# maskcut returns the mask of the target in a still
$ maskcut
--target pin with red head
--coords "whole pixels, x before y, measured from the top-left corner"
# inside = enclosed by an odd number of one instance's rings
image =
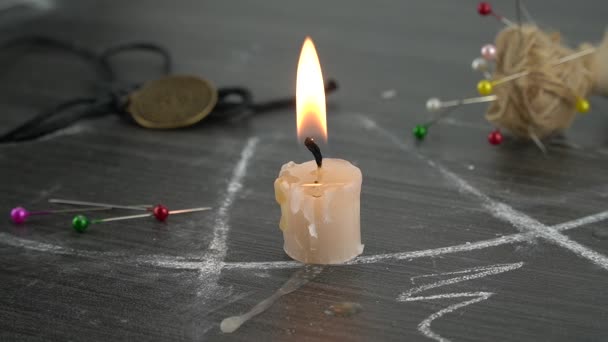
[[[488,2],[480,2],[477,7],[477,12],[478,10],[479,15],[484,16],[489,16],[489,15],[493,16],[499,20],[503,23],[508,26],[513,26],[514,24],[512,21],[493,11],[491,4]]]
[[[160,204],[158,204],[152,208],[152,212],[154,216],[158,221],[163,222],[169,217],[170,213],[169,209],[166,207]]]
[[[154,216],[157,221],[164,222],[171,215],[193,212],[209,210],[212,208],[206,207],[176,210],[170,210],[166,207],[160,204],[159,204],[151,208],[146,209],[149,213],[101,219],[90,219],[83,215],[78,215],[73,218],[72,223],[73,229],[81,233],[86,231],[91,224],[95,224],[114,221],[126,220]]]
[[[489,133],[487,138],[489,143],[492,145],[499,145],[501,144],[503,140],[503,136],[499,129],[496,129]]]

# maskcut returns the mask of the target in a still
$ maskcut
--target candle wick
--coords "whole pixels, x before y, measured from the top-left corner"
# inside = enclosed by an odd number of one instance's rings
[[[309,137],[306,137],[304,143],[307,148],[313,155],[315,159],[318,168],[320,169],[322,166],[322,160],[323,158],[320,149],[316,143],[315,143],[313,138]]]
[[[314,183],[317,184],[319,184],[321,181],[321,167],[317,167],[316,172],[316,179]]]

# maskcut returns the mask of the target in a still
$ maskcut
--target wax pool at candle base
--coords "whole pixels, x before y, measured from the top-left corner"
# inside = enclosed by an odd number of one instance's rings
[[[340,264],[352,259],[364,252],[360,232],[360,197],[362,178],[361,170],[345,160],[340,159],[324,158],[322,168],[318,169],[315,162],[311,161],[300,164],[290,162],[282,166],[279,176],[275,182],[275,197],[281,208],[281,219],[279,224],[284,236],[284,250],[290,257],[303,263],[316,264]]]

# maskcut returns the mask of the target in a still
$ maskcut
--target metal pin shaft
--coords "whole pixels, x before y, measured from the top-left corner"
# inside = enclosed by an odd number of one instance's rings
[[[83,212],[88,211],[97,211],[110,210],[113,208],[109,207],[86,207],[88,208],[71,209],[67,209],[49,210],[39,211],[29,212],[29,215],[43,215],[59,213]]]
[[[592,47],[572,54],[567,56],[563,57],[556,62],[553,66],[556,66],[569,61],[582,57],[595,52],[597,49]],[[496,85],[508,82],[527,75],[530,74],[530,71],[524,71],[510,75],[498,80],[492,81],[493,85]]]
[[[48,202],[51,203],[61,204],[78,205],[92,206],[101,207],[121,209],[136,210],[140,210],[144,211],[153,206],[151,205],[138,205],[134,206],[124,205],[112,204],[102,203],[83,201],[74,200],[56,199],[49,199]]]
[[[98,223],[116,221],[132,219],[138,218],[149,217],[155,215],[152,213],[145,213],[147,214],[142,214],[126,216],[116,217],[112,218],[98,219],[92,220],[91,223]],[[184,209],[180,210],[175,210],[169,211],[170,215],[186,213],[192,212],[203,211],[213,209],[210,207],[199,207],[201,208]]]

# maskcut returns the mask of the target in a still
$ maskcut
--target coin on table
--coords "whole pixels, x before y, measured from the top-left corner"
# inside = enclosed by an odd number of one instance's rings
[[[146,128],[161,129],[167,129],[183,127],[193,125],[207,116],[213,109],[217,101],[217,89],[208,81],[194,76],[172,75],[145,83],[142,87],[130,94],[127,110],[138,124]]]

